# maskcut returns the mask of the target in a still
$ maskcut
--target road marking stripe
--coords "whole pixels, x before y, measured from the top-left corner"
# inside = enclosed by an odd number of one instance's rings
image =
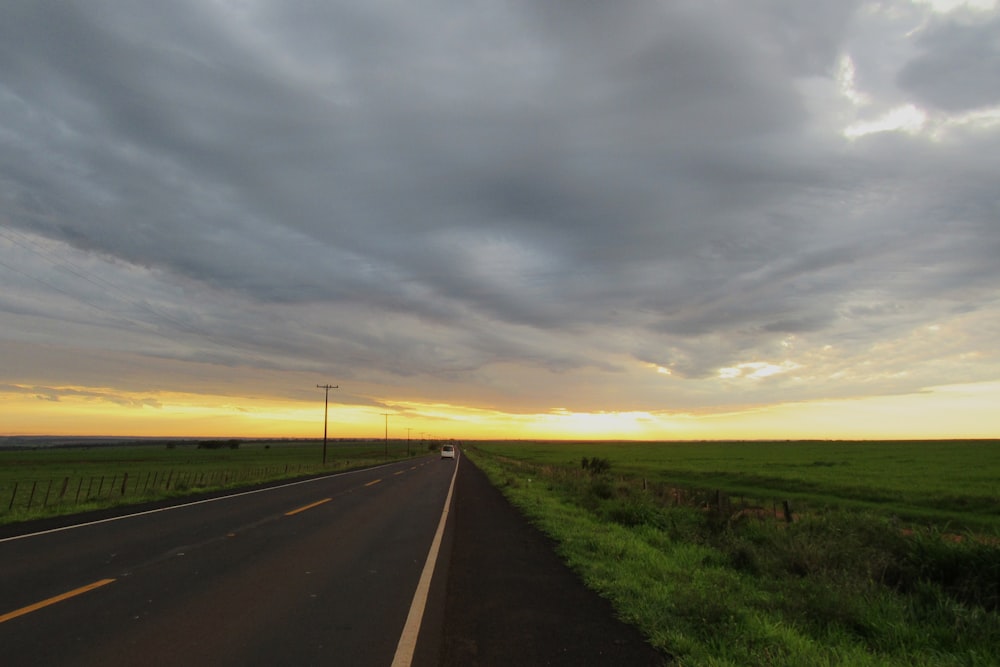
[[[7,621],[82,594],[116,581],[112,578],[107,579],[103,579],[85,586],[73,590],[47,599],[0,616],[0,624]]]
[[[365,487],[369,487],[381,482],[383,480],[379,479],[377,479],[370,482],[369,482],[364,485]]]
[[[285,516],[291,516],[323,504],[332,500],[332,498],[327,498],[290,511],[285,513]]]
[[[398,475],[403,474],[407,471],[403,470],[399,470],[401,471],[394,472],[393,475]]]
[[[412,662],[433,575],[451,504],[458,467],[457,462],[455,467],[441,517],[424,566],[393,660],[392,667],[410,667]]]

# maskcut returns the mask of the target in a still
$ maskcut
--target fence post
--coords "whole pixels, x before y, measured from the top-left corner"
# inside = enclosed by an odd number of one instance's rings
[[[123,473],[123,478],[121,488],[121,495],[125,497],[127,487],[128,479],[128,472]]]
[[[69,481],[69,477],[67,475],[64,479],[60,492],[59,497],[60,502],[64,498],[68,485]]]
[[[82,477],[81,477],[78,482],[78,487],[76,491],[75,499],[74,500],[74,504],[78,504],[79,502],[79,496],[81,491],[82,485]]]
[[[43,503],[43,507],[47,507],[47,501],[48,501],[51,488],[52,484],[52,480],[50,479],[49,478],[48,483],[46,490],[45,497]]]
[[[788,501],[784,499],[783,506],[784,516],[786,523],[792,523],[793,518],[792,517],[792,513]]]
[[[18,487],[18,483],[16,480],[14,483],[11,499],[9,504],[8,511],[12,510]]]
[[[33,497],[35,493],[37,481],[32,481],[32,488],[29,497],[27,505],[27,509],[30,510],[33,501]]]

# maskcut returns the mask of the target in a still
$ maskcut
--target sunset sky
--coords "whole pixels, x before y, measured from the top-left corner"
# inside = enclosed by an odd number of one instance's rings
[[[1000,437],[1000,8],[995,1],[706,0],[341,2],[201,0],[154,2],[33,0],[0,6],[0,434],[322,437],[324,389],[330,382],[330,435],[383,437],[387,413],[389,437],[671,439]]]

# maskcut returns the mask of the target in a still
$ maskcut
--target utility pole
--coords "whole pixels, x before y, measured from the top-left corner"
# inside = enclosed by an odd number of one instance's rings
[[[407,455],[409,458],[410,454],[410,431],[413,430],[409,427],[407,427]]]
[[[323,457],[322,461],[324,466],[326,465],[327,455],[327,426],[328,404],[328,400],[329,390],[340,388],[336,385],[325,384],[327,385],[315,385],[319,388],[325,389],[324,425],[323,453]]]
[[[388,459],[388,442],[387,431],[388,417],[392,413],[383,413],[385,420],[385,458]]]

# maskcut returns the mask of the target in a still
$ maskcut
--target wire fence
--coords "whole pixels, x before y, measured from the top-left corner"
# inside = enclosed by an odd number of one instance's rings
[[[316,465],[287,464],[286,465],[214,470],[165,469],[93,475],[66,475],[59,477],[19,480],[0,483],[0,513],[28,513],[53,509],[64,509],[80,506],[133,502],[189,492],[241,486],[308,474],[321,471]]]

